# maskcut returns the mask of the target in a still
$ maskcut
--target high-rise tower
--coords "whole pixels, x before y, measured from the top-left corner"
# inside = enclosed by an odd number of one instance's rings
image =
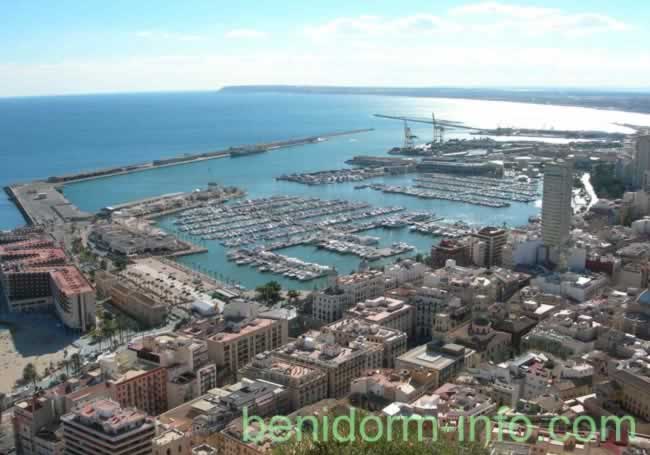
[[[542,208],[542,235],[544,245],[550,249],[558,249],[564,246],[569,238],[570,227],[572,216],[572,208],[573,166],[570,161],[559,160],[548,164],[544,168],[544,182]]]

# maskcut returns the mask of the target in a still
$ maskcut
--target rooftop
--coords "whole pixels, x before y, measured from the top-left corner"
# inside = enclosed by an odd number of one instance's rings
[[[468,354],[475,351],[453,343],[442,344],[430,343],[425,345],[419,346],[399,356],[397,359],[403,361],[434,370],[440,371],[450,366]]]
[[[349,275],[341,276],[337,277],[337,282],[339,286],[344,286],[358,283],[373,279],[379,278],[383,278],[383,272],[376,270],[371,270],[364,272],[357,272]]]
[[[244,323],[244,325],[236,328],[231,331],[225,331],[214,335],[209,338],[211,340],[223,343],[227,343],[252,334],[256,332],[270,327],[274,322],[273,320],[269,319],[257,318]]]
[[[366,320],[354,318],[340,320],[326,326],[327,329],[345,333],[352,337],[360,336],[378,338],[385,340],[396,338],[403,336],[402,332],[371,323]]]
[[[181,440],[185,437],[184,433],[175,429],[168,429],[161,433],[153,439],[154,446],[164,446],[174,442],[175,441]]]
[[[64,267],[58,267],[51,271],[51,277],[56,284],[59,290],[67,296],[75,295],[82,293],[93,292],[93,289],[85,278],[75,266],[66,266]]]
[[[404,303],[403,301],[386,297],[378,297],[374,299],[369,299],[363,302],[358,303],[354,306],[346,311],[346,313],[352,316],[370,321],[379,323],[394,314],[401,312],[408,312],[412,307]]]
[[[290,360],[279,358],[268,352],[257,354],[250,365],[245,368],[256,368],[261,369],[289,378],[303,378],[312,375],[319,374],[323,374],[321,371],[315,368],[306,366],[291,362]]]
[[[336,342],[333,334],[314,331],[310,331],[303,335],[297,340],[278,349],[277,353],[289,356],[296,359],[315,363],[329,367],[337,366],[349,360],[358,355],[366,353],[372,349],[381,349],[379,344],[367,342],[365,339],[353,341],[346,346],[341,345]]]
[[[124,408],[120,407],[119,403],[109,399],[101,399],[84,405],[74,410],[70,413],[62,417],[63,422],[73,421],[110,435],[115,435],[133,430],[137,426],[141,426],[147,424],[154,426],[145,413],[134,408]]]

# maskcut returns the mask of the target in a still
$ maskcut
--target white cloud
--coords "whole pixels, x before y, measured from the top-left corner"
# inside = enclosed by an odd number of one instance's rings
[[[591,40],[549,39],[557,35],[561,37],[584,36],[599,32],[615,33],[632,28],[609,16],[587,12],[571,13],[558,9],[522,6],[493,2],[482,2],[433,14],[413,14],[390,18],[378,16],[344,17],[286,31],[295,38],[290,47],[264,42],[264,49],[255,47],[256,39],[270,36],[263,31],[245,28],[228,30],[222,39],[251,39],[250,48],[236,54],[219,53],[220,46],[210,46],[209,50],[180,46],[184,55],[163,55],[147,58],[118,58],[68,60],[46,64],[0,63],[0,96],[39,94],[161,90],[214,89],[222,85],[241,84],[285,84],[395,86],[476,85],[539,86],[557,85],[594,86],[647,86],[646,75],[650,73],[650,54],[641,46],[624,49],[597,44]],[[154,30],[143,30],[134,34],[140,39],[190,41],[212,37]],[[301,40],[296,35],[305,32],[315,40]],[[617,71],[603,70],[604,64]]]
[[[428,14],[416,14],[393,19],[389,19],[377,16],[366,16],[338,18],[320,25],[306,27],[305,32],[314,39],[330,38],[335,35],[360,36],[369,36],[374,37],[379,36],[400,34],[405,32],[418,33],[431,33],[445,31],[453,31],[454,25],[437,16]]]
[[[606,15],[586,12],[582,13],[568,13],[556,8],[526,6],[493,2],[481,2],[453,8],[442,15],[417,14],[394,18],[375,16],[341,17],[321,24],[306,27],[305,32],[309,37],[319,40],[331,39],[339,36],[348,38],[355,37],[365,37],[374,38],[382,36],[397,36],[401,37],[440,33],[463,33],[512,32],[530,36],[537,36],[550,33],[571,36],[582,36],[603,32],[628,30],[629,26],[623,22]]]
[[[449,11],[450,15],[455,16],[474,14],[489,14],[504,15],[512,17],[516,17],[522,19],[533,19],[541,17],[561,13],[558,9],[542,7],[524,6],[508,4],[504,4],[496,2],[481,2],[483,3],[469,4],[454,8]]]
[[[142,39],[155,40],[166,40],[187,42],[194,41],[199,41],[203,39],[202,35],[195,34],[191,34],[175,32],[171,32],[159,30],[143,30],[135,32],[135,36]]]
[[[437,45],[424,42],[417,46],[385,45],[367,46],[362,53],[355,50],[343,52],[337,47],[325,48],[320,52],[255,52],[239,55],[182,56],[175,55],[152,58],[130,58],[109,60],[67,61],[50,64],[0,64],[0,96],[131,91],[147,91],[215,89],[223,85],[246,84],[288,84],[386,86],[433,86],[437,85],[470,86],[490,85],[515,86],[647,86],[647,75],[650,71],[650,54],[639,52],[604,53],[595,49],[590,51],[553,48],[496,48],[488,46],[462,47]],[[601,70],[603,61],[618,69],[614,72]],[[428,55],[436,58],[421,58]]]
[[[519,32],[529,35],[540,35],[550,33],[560,34],[568,36],[583,36],[601,32],[616,31],[624,31],[630,29],[626,23],[605,15],[587,12],[577,13],[568,13],[556,8],[552,8],[507,4],[496,2],[483,2],[453,8],[448,14],[460,22],[466,23],[470,27],[477,22],[473,21],[479,19],[479,23],[490,26],[495,30],[510,30]]]
[[[231,39],[258,39],[267,37],[268,35],[267,33],[259,30],[251,29],[234,29],[226,32],[224,37]]]

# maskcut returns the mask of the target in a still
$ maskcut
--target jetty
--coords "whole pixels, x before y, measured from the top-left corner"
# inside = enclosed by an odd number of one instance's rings
[[[28,224],[33,225],[62,224],[60,223],[90,221],[94,218],[94,214],[80,210],[63,195],[63,186],[67,184],[157,169],[172,166],[183,165],[201,161],[217,159],[233,156],[243,156],[290,147],[320,143],[330,138],[363,133],[373,131],[372,128],[330,132],[318,135],[249,145],[235,146],[227,149],[193,154],[185,154],[178,156],[122,166],[118,166],[49,177],[45,179],[24,183],[13,184],[3,188],[11,201],[16,205]]]

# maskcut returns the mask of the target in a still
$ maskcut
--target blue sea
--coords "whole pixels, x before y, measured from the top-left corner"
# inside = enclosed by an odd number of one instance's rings
[[[435,111],[437,117],[479,127],[513,126],[535,128],[590,129],[630,132],[613,123],[650,124],[650,115],[580,108],[486,101],[374,96],[265,94],[228,94],[216,92],[173,93],[17,98],[0,99],[0,185],[109,166],[141,162],[182,154],[222,149],[230,146],[309,136],[362,128],[375,128],[372,132],[334,138],[322,143],[278,150],[245,158],[212,160],[72,184],[64,188],[67,197],[84,210],[95,211],[105,206],[141,198],[204,187],[211,181],[243,187],[251,198],[287,194],[362,200],[377,206],[399,205],[414,210],[426,210],[448,218],[477,224],[520,225],[539,210],[539,204],[513,204],[507,209],[494,209],[441,201],[429,201],[366,190],[354,190],[352,184],[311,187],[274,180],[280,174],[345,167],[344,161],[355,155],[380,155],[402,142],[401,122],[375,118],[374,113],[428,117]],[[185,263],[235,279],[247,286],[253,286],[271,278],[244,267],[238,267],[224,260],[223,249],[215,242],[206,242],[210,252],[181,259]],[[300,246],[282,252],[305,259],[336,266],[343,273],[357,267],[358,260]],[[435,239],[402,231],[370,232],[381,237],[383,244],[406,240],[422,252],[428,250]],[[7,229],[23,224],[22,216],[3,195],[0,199],[0,229]],[[431,138],[431,126],[412,123],[411,127],[423,143]],[[410,176],[377,179],[396,184],[408,184]],[[160,226],[173,231],[173,219],[163,219]],[[466,133],[447,131],[448,137],[467,137]]]

